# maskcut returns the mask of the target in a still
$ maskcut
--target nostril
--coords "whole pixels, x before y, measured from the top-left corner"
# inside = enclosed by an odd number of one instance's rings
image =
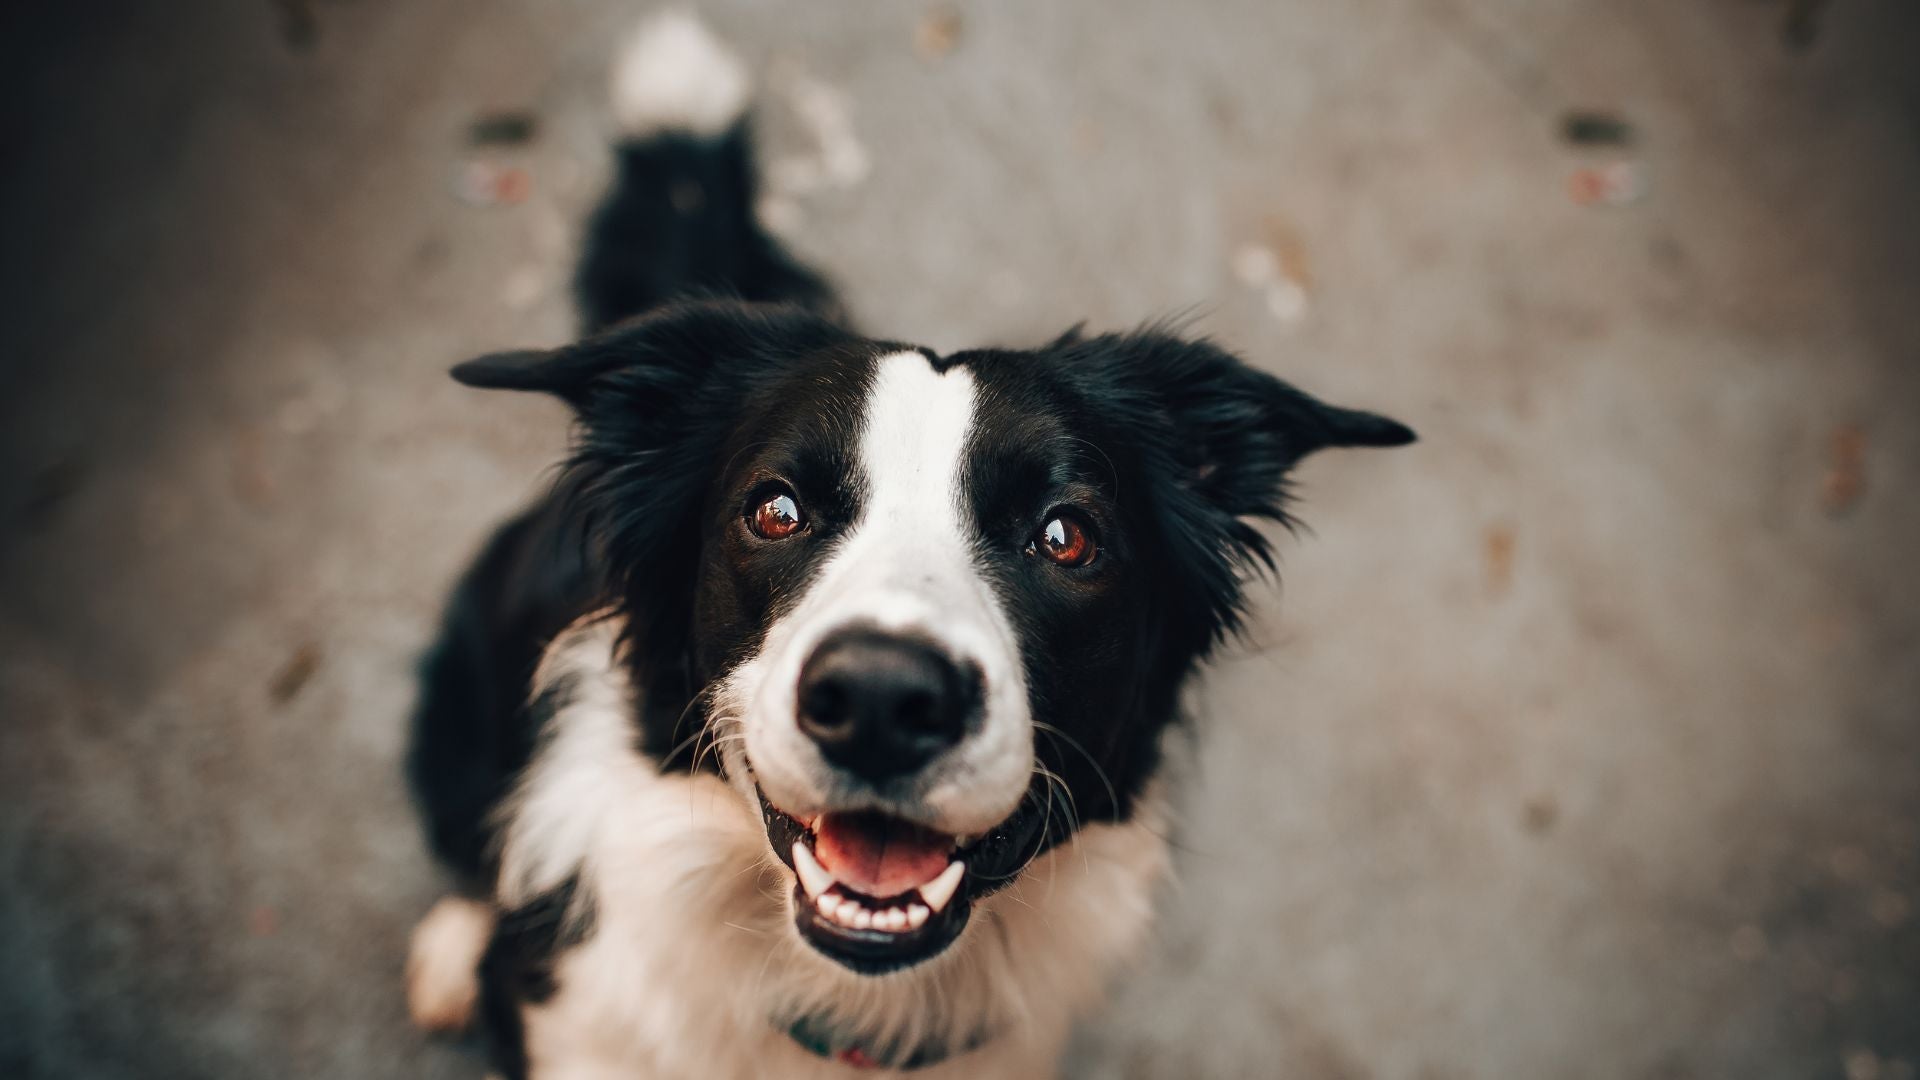
[[[802,693],[799,718],[804,729],[817,738],[832,737],[845,734],[852,727],[853,717],[847,690],[836,680],[821,680],[806,687]]]

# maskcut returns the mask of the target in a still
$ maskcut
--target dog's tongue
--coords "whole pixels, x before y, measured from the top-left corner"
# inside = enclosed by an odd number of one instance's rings
[[[886,898],[904,893],[937,877],[950,864],[953,838],[892,817],[871,813],[828,813],[815,824],[815,855],[824,869],[849,888],[873,898]]]

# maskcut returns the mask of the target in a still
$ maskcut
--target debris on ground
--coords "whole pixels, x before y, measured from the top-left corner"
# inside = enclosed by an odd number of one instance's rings
[[[1856,425],[1846,424],[1835,429],[1829,439],[1829,465],[1822,487],[1822,507],[1831,516],[1843,516],[1855,507],[1865,489],[1865,432]]]
[[[318,645],[310,640],[300,644],[275,673],[268,687],[270,699],[276,704],[285,704],[291,701],[309,682],[320,666],[321,656]]]
[[[274,6],[278,14],[281,40],[290,51],[297,53],[310,53],[317,43],[319,32],[318,20],[310,0],[276,0]]]
[[[1269,217],[1262,222],[1261,240],[1242,245],[1232,256],[1233,275],[1244,285],[1261,292],[1270,313],[1283,324],[1293,325],[1302,321],[1308,313],[1312,277],[1304,243],[1297,232],[1278,218]]]
[[[468,205],[480,207],[503,205],[516,205],[526,201],[532,191],[532,176],[526,169],[516,166],[506,166],[471,159],[460,166],[454,178],[453,189],[455,196]]]
[[[468,140],[471,145],[485,147],[512,147],[525,145],[533,140],[538,130],[538,117],[529,109],[505,109],[482,114],[469,125]]]
[[[269,508],[274,501],[277,489],[271,469],[266,465],[266,443],[258,428],[246,427],[235,436],[231,461],[231,481],[234,494],[242,503],[256,510]]]
[[[958,10],[950,7],[939,7],[927,13],[916,28],[914,44],[915,50],[924,61],[940,60],[953,51],[959,40],[962,28],[962,21]]]
[[[1509,524],[1500,523],[1489,526],[1485,532],[1483,542],[1486,586],[1490,595],[1497,596],[1503,595],[1511,586],[1514,556],[1517,540],[1515,529]]]
[[[780,97],[791,110],[814,146],[811,152],[784,156],[771,162],[767,183],[772,194],[791,199],[831,189],[850,189],[864,182],[871,170],[871,158],[854,131],[848,95],[791,66],[775,72],[772,82]]]
[[[248,922],[250,935],[256,938],[264,938],[276,936],[279,926],[279,914],[274,907],[267,905],[257,905],[250,913]]]
[[[1789,49],[1801,52],[1809,50],[1817,41],[1821,27],[1821,20],[1829,0],[1789,0],[1782,28],[1782,41]]]
[[[1598,166],[1583,167],[1575,170],[1568,179],[1568,193],[1574,203],[1584,206],[1626,206],[1639,202],[1646,195],[1647,183],[1644,167],[1636,161],[1622,160]]]
[[[1561,127],[1562,137],[1570,144],[1583,147],[1624,146],[1632,143],[1636,134],[1632,125],[1618,115],[1596,110],[1573,110],[1563,115]]]
[[[1550,796],[1541,795],[1528,800],[1523,807],[1523,825],[1529,833],[1542,834],[1550,830],[1557,821],[1559,814],[1558,803]]]

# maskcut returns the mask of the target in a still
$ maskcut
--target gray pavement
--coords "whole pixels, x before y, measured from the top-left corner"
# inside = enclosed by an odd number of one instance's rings
[[[1194,702],[1203,739],[1181,812],[1179,876],[1153,949],[1075,1051],[1075,1077],[1834,1077],[1911,1080],[1920,1064],[1920,217],[1920,9],[1902,1],[1286,0],[963,4],[726,0],[703,10],[766,73],[762,130],[782,231],[839,282],[866,328],[947,349],[1192,312],[1196,327],[1328,398],[1390,411],[1423,433],[1416,449],[1316,459],[1301,474],[1306,536],[1282,540],[1284,589],[1265,589],[1250,641],[1216,667]],[[0,1076],[472,1077],[476,1057],[406,1029],[398,976],[406,931],[438,891],[397,777],[413,665],[447,586],[486,528],[535,490],[565,441],[557,406],[458,389],[446,365],[489,348],[560,341],[572,325],[564,285],[578,227],[606,172],[601,82],[609,40],[642,8],[609,0],[207,0],[198,4],[16,5],[1,15],[0,317]],[[454,193],[469,161],[527,170],[523,202],[474,207]],[[466,139],[476,115],[530,108],[540,128],[526,147],[478,151]],[[1579,107],[1612,110],[1635,127],[1629,146],[1570,147],[1560,118]]]

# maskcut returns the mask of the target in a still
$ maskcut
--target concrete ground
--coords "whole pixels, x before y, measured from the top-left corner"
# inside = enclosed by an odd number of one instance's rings
[[[1310,535],[1283,541],[1285,597],[1268,588],[1252,641],[1215,668],[1197,703],[1204,740],[1182,815],[1180,878],[1152,953],[1075,1052],[1075,1077],[1913,1077],[1920,1060],[1920,219],[1920,10],[1901,0],[1253,0],[1200,4],[725,0],[709,16],[761,66],[773,220],[840,283],[867,328],[940,346],[1031,341],[1081,319],[1109,328],[1174,313],[1329,398],[1388,410],[1422,431],[1418,448],[1317,459],[1301,475]],[[0,1076],[471,1077],[471,1051],[418,1038],[404,1024],[398,973],[406,931],[438,891],[397,776],[411,672],[450,580],[489,524],[533,492],[565,439],[556,406],[461,391],[442,372],[477,351],[567,336],[565,279],[578,225],[605,174],[602,68],[630,2],[214,0],[193,4],[13,5],[1,18],[0,221]],[[1561,118],[1582,107],[1612,111],[1634,127],[1626,146],[1570,146]],[[524,147],[473,148],[469,125],[496,109],[531,109],[539,127]],[[527,170],[522,201],[489,202],[472,164]]]

